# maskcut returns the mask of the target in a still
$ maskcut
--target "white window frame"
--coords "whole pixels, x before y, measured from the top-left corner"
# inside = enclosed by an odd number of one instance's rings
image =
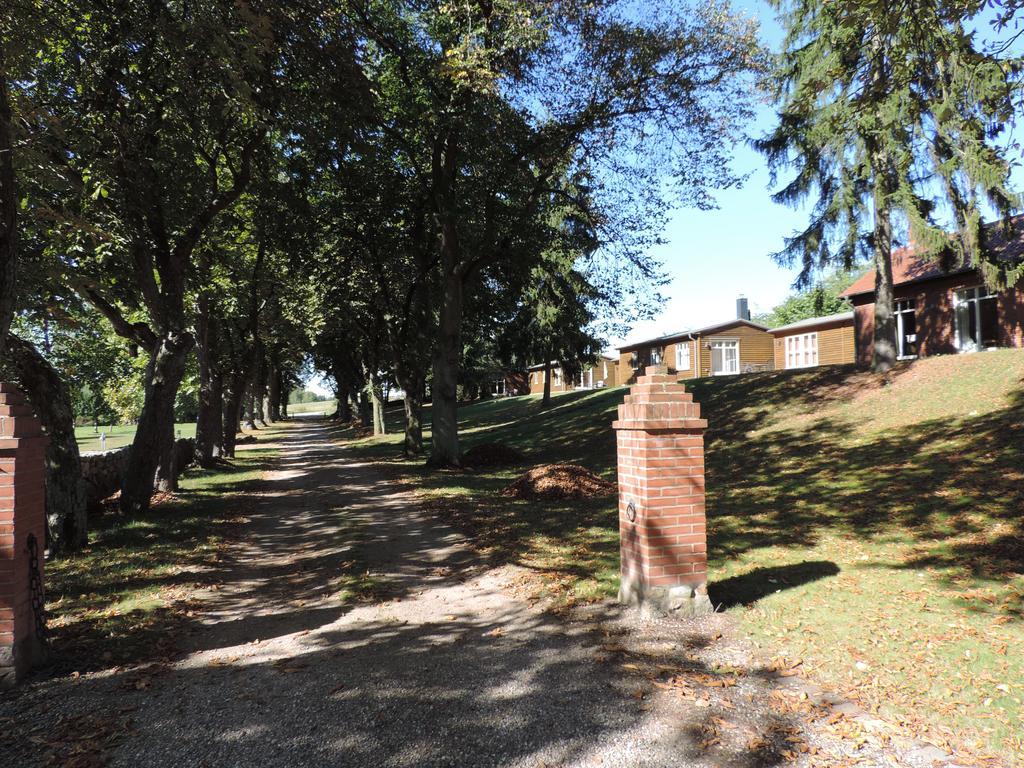
[[[741,372],[740,353],[740,339],[717,339],[709,340],[709,347],[711,363],[711,376],[737,375]],[[735,358],[735,370],[714,371],[714,350],[716,346],[721,346],[723,349],[727,347],[735,348],[736,353]],[[725,358],[723,354],[723,363]]]
[[[508,394],[507,385],[507,380],[503,378],[492,380],[491,394],[495,396],[505,396]]]
[[[675,346],[676,352],[676,371],[690,371],[692,366],[691,360],[690,341],[685,342],[677,342]]]
[[[801,334],[796,334],[785,337],[785,369],[797,369],[817,367],[819,363],[818,332],[813,332]]]
[[[983,285],[975,285],[956,290],[954,294],[954,339],[955,345],[959,352],[964,353],[980,351],[989,347],[984,348],[979,345],[965,345],[963,338],[967,330],[961,326],[962,318],[961,309],[966,307],[965,311],[974,313],[975,324],[980,338],[981,332],[981,301],[996,301],[998,296]],[[998,323],[998,306],[997,308],[997,325]]]
[[[913,314],[915,318],[915,329],[916,327],[916,314],[917,310],[915,298],[898,299],[894,301],[894,317],[896,321],[896,330],[897,358],[901,360],[917,359],[917,353],[911,354],[905,354],[903,348],[905,338],[904,327],[906,314]],[[917,344],[917,334],[915,333],[911,339],[912,343]],[[900,308],[902,303],[903,308]]]

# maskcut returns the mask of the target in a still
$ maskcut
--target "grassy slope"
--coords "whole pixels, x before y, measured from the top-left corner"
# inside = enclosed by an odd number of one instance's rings
[[[290,415],[312,413],[322,413],[328,415],[333,414],[337,408],[337,399],[328,399],[330,400],[307,402],[309,403],[293,403],[288,405],[288,410]]]
[[[970,356],[934,358],[902,367],[885,379],[848,369],[782,372],[694,382],[690,385],[710,422],[707,457],[712,598],[734,612],[768,652],[802,660],[805,674],[846,692],[939,743],[947,741],[1024,765],[1024,658],[1016,651],[1024,642],[1024,351],[1002,351]],[[391,461],[399,473],[476,534],[484,551],[497,561],[515,561],[544,572],[553,588],[568,598],[613,595],[616,589],[617,556],[614,499],[576,505],[511,501],[496,494],[518,471],[426,474],[417,464],[394,459],[396,436],[355,443],[363,454]],[[464,445],[495,440],[524,450],[530,463],[578,461],[612,478],[615,441],[609,426],[624,389],[559,395],[546,411],[533,396],[479,404],[462,409]]]

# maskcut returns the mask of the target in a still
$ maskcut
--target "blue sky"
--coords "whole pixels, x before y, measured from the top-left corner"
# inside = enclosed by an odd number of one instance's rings
[[[664,266],[672,281],[663,291],[666,300],[659,315],[652,320],[639,323],[623,338],[611,339],[611,347],[680,330],[708,325],[735,317],[735,300],[741,293],[748,298],[752,312],[767,310],[782,301],[790,291],[798,270],[779,267],[769,255],[781,249],[784,238],[806,225],[806,213],[772,203],[770,197],[769,178],[763,157],[748,146],[740,145],[735,148],[734,168],[739,172],[752,174],[741,187],[717,194],[719,208],[709,211],[676,209],[664,234],[665,243],[651,252]],[[737,2],[735,9],[759,19],[763,43],[775,49],[781,44],[782,33],[768,4],[761,2]],[[764,104],[747,130],[748,137],[757,137],[767,133],[774,125],[774,108]]]

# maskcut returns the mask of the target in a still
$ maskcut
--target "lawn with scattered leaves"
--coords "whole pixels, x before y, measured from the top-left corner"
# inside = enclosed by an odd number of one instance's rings
[[[1024,765],[1024,659],[1017,650],[1024,642],[1024,351],[1006,350],[972,355],[935,358],[904,364],[884,377],[844,367],[758,374],[687,383],[710,422],[707,444],[709,547],[712,599],[737,617],[769,655],[783,655],[806,676],[834,688],[938,745],[965,750],[978,761],[992,755],[1011,765]],[[517,501],[499,494],[528,465],[576,461],[614,480],[614,436],[609,426],[625,389],[558,395],[546,410],[535,396],[478,403],[461,409],[463,446],[496,441],[520,450],[527,457],[521,467],[433,473],[396,456],[397,435],[352,442],[356,452],[390,465],[396,478],[418,488],[431,504],[472,533],[482,553],[495,562],[516,562],[542,573],[549,592],[566,600],[612,597],[617,589],[617,535],[614,497],[586,502]],[[400,429],[400,414],[393,412],[389,427]]]
[[[233,463],[213,470],[189,469],[181,479],[178,495],[157,503],[146,513],[130,520],[117,515],[113,504],[104,516],[92,519],[88,546],[72,555],[57,558],[46,564],[47,607],[55,658],[61,670],[79,672],[132,662],[162,658],[172,652],[175,639],[174,630],[189,622],[189,595],[197,588],[217,583],[222,553],[231,532],[241,524],[251,499],[249,492],[256,487],[274,452],[257,449],[244,451]]]

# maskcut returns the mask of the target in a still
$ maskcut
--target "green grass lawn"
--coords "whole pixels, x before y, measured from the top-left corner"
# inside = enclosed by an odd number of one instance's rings
[[[132,442],[135,432],[135,424],[128,425],[100,425],[98,429],[92,426],[76,427],[75,432],[76,440],[81,451],[98,451],[104,449],[108,450],[125,446]],[[195,437],[196,425],[192,423],[180,423],[175,425],[176,436],[187,438]],[[100,433],[106,434],[105,447],[101,449]]]
[[[81,451],[101,451],[100,433],[104,433],[106,437],[103,449],[108,450],[125,446],[132,442],[135,432],[135,425],[108,425],[75,427],[75,436]],[[321,412],[329,415],[335,412],[337,403],[335,399],[323,401],[288,405],[289,413],[296,415]],[[185,438],[195,438],[196,424],[192,422],[175,424],[176,435]]]
[[[288,405],[288,411],[290,415],[321,412],[328,415],[332,414],[336,411],[337,405],[336,398],[323,401],[317,401],[305,403],[294,403]]]
[[[1024,765],[1024,536],[1024,351],[1009,350],[964,356],[935,358],[904,365],[885,377],[841,367],[694,381],[690,386],[710,422],[707,445],[710,589],[713,600],[734,614],[766,652],[799,663],[804,675],[844,693],[933,742]],[[548,591],[566,600],[613,596],[617,588],[618,553],[614,498],[576,504],[514,501],[496,494],[525,467],[489,471],[431,473],[397,455],[398,435],[352,442],[361,455],[387,462],[400,480],[415,485],[430,502],[474,534],[481,551],[494,562],[517,562],[544,574]],[[478,403],[461,410],[463,445],[497,441],[524,451],[527,465],[559,461],[576,461],[614,479],[614,436],[609,426],[625,389],[559,395],[546,411],[535,396]]]

